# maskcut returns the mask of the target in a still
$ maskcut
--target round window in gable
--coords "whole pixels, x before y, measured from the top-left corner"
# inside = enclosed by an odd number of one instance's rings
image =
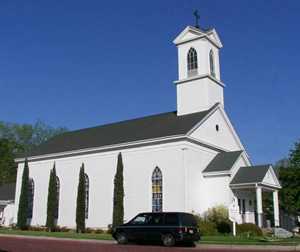
[[[217,132],[219,131],[219,125],[217,123],[215,127]]]

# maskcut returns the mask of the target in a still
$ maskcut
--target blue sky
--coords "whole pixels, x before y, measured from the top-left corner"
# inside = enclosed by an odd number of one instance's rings
[[[77,1],[73,0],[45,1],[25,1],[1,0],[0,8],[0,120],[21,123],[32,123],[40,119],[53,126],[65,126],[71,129],[83,128],[162,112],[176,110],[176,95],[173,81],[177,79],[177,53],[172,41],[183,28],[194,23],[192,13],[194,9],[198,9],[201,15],[200,24],[203,28],[216,27],[224,46],[221,53],[221,78],[227,86],[225,90],[225,108],[249,153],[254,163],[266,163],[273,162],[287,155],[294,142],[298,139],[300,126],[299,99],[300,88],[299,65],[300,52],[299,45],[300,1],[253,0],[233,1],[196,0],[184,1],[165,0],[137,1]]]

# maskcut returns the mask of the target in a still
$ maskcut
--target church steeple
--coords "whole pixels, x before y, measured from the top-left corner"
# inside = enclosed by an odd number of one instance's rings
[[[220,103],[224,105],[223,91],[224,85],[221,81],[220,74],[219,51],[223,46],[215,29],[201,29],[198,25],[198,28],[191,26],[187,26],[176,38],[173,42],[177,47],[178,51],[178,80],[174,82],[176,84],[177,92],[177,115],[183,115],[201,111],[208,109],[216,103]]]

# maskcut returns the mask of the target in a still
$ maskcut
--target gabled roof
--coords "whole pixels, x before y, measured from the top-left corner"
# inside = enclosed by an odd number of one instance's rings
[[[204,170],[203,173],[220,172],[225,171],[229,171],[233,166],[242,153],[244,151],[234,151],[230,152],[222,152],[218,153],[215,157]]]
[[[212,112],[219,104],[217,103],[208,110],[181,116],[177,116],[177,112],[171,112],[134,119],[105,125],[96,127],[90,128],[67,132],[54,137],[41,145],[28,154],[24,154],[20,157],[30,157],[72,151],[113,145],[134,142],[144,140],[175,136],[187,134],[196,124]]]
[[[191,41],[196,39],[205,38],[207,39],[219,48],[222,48],[223,46],[219,37],[215,29],[203,29],[197,28],[193,26],[187,26],[173,41],[174,44],[177,45]]]
[[[5,184],[0,186],[0,201],[9,201],[14,200],[15,196],[15,190],[16,184],[14,183],[10,183],[12,184]]]
[[[231,182],[230,183],[231,185],[236,184],[243,184],[258,183],[262,183],[267,173],[271,166],[269,165],[258,165],[260,166],[255,166],[241,167],[235,175]]]

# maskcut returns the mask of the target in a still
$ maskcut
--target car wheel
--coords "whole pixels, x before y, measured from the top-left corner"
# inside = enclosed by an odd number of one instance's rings
[[[167,234],[162,236],[162,241],[164,246],[170,247],[175,245],[175,239],[173,235],[171,234]]]
[[[188,242],[186,243],[188,247],[196,247],[196,246],[195,242]]]
[[[127,237],[125,233],[120,233],[116,234],[116,240],[118,244],[123,244],[123,245],[128,243],[128,241]]]

